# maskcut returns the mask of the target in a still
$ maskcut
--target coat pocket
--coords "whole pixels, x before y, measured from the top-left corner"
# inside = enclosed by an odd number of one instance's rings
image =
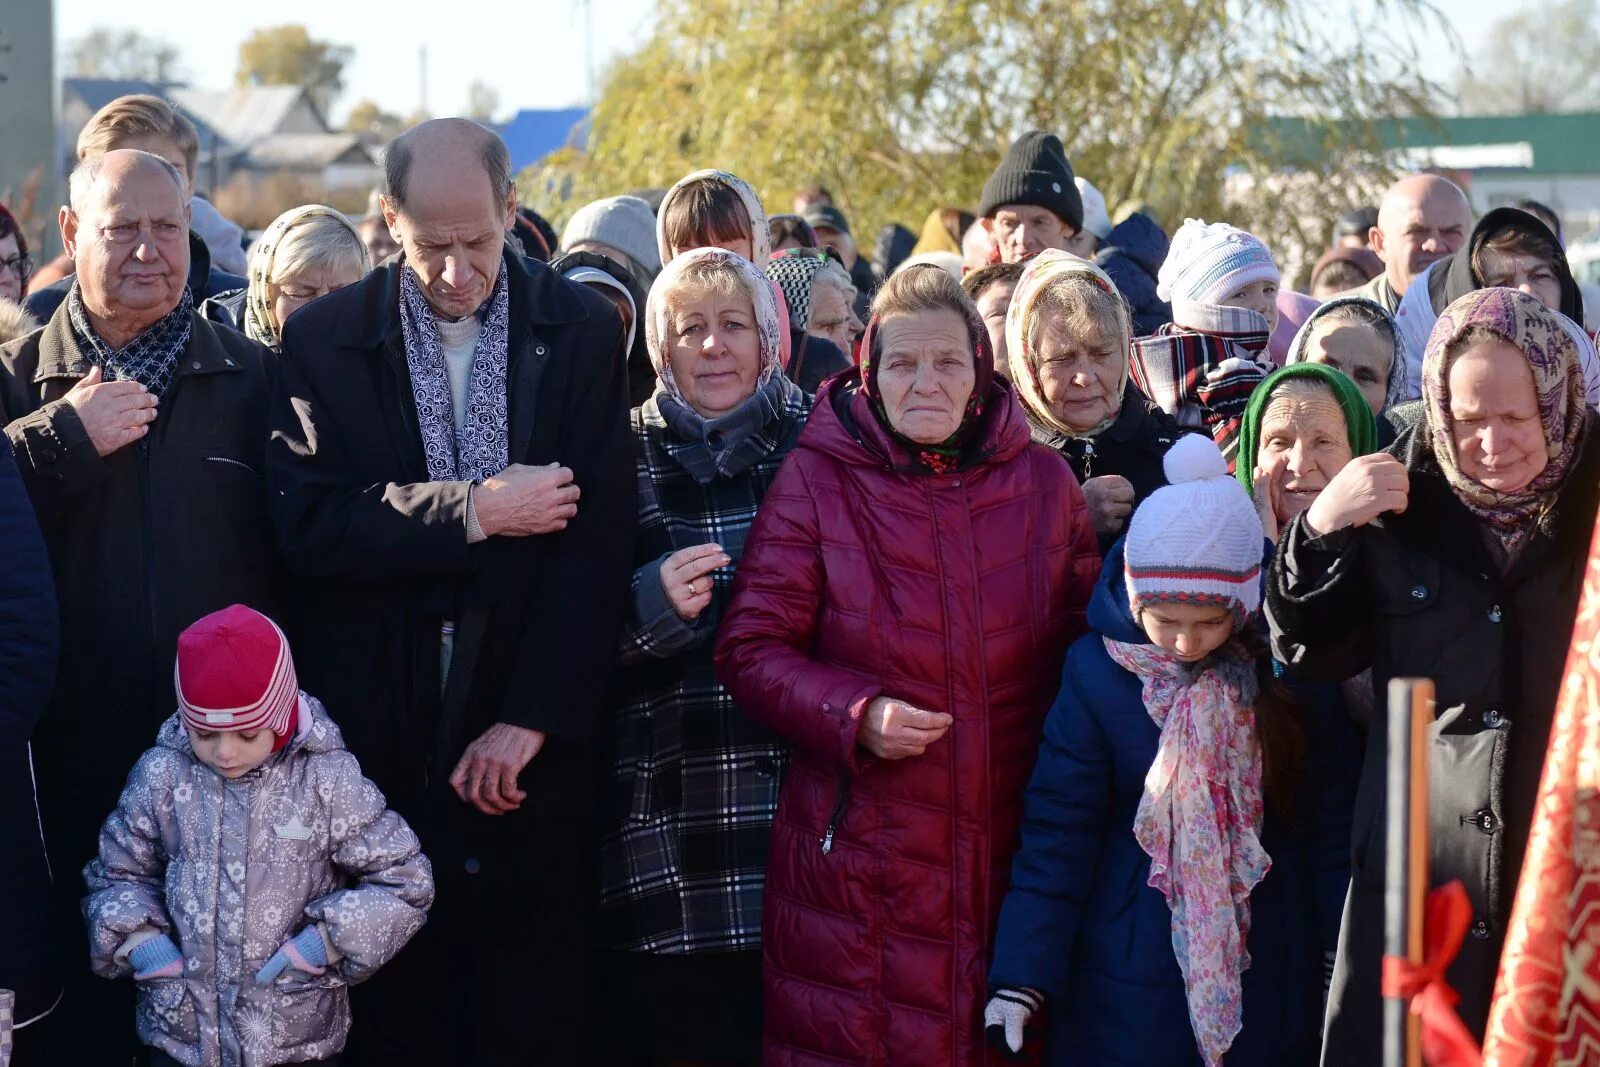
[[[309,981],[281,978],[272,986],[273,1008],[272,1012],[273,1044],[280,1050],[299,1049],[336,1039],[347,1031],[349,1024],[348,996],[343,981],[329,974]]]
[[[170,978],[138,982],[138,1012],[141,1017],[139,1029],[141,1034],[160,1034],[185,1047],[196,1048],[200,1044],[196,1005],[187,980],[183,978]]]

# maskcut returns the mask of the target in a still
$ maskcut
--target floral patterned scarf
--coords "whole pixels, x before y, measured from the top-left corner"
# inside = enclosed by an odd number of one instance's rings
[[[1242,1027],[1241,975],[1249,966],[1250,893],[1270,869],[1270,860],[1258,840],[1263,821],[1262,755],[1254,730],[1254,705],[1258,690],[1254,664],[1235,642],[1200,664],[1185,664],[1154,645],[1126,643],[1104,639],[1111,660],[1141,679],[1144,706],[1161,731],[1156,757],[1147,775],[1133,829],[1136,839],[1152,860],[1148,884],[1162,892],[1171,910],[1172,945],[1185,982],[1192,1027],[1206,1065],[1218,1066]]]
[[[1005,319],[1009,373],[1024,409],[1035,426],[1070,437],[1090,439],[1116,423],[1129,378],[1130,340],[1126,330],[1116,341],[1120,348],[1122,367],[1116,393],[1118,403],[1103,422],[1087,431],[1075,431],[1055,416],[1044,394],[1039,375],[1040,357],[1030,338],[1037,335],[1039,324],[1033,324],[1037,304],[1057,281],[1077,277],[1085,278],[1118,301],[1122,299],[1112,280],[1095,264],[1061,250],[1047,249],[1029,260],[1018,281]]]
[[[314,220],[327,219],[348,232],[352,254],[358,256],[364,273],[368,255],[360,234],[346,216],[332,208],[316,204],[298,206],[283,213],[270,224],[257,241],[250,259],[248,284],[244,312],[244,331],[250,338],[275,350],[282,348],[281,333],[273,308],[274,299],[272,291],[277,254],[289,232]]]
[[[1441,313],[1429,339],[1422,367],[1423,398],[1431,444],[1444,476],[1462,503],[1496,535],[1508,553],[1517,550],[1553,502],[1577,456],[1586,421],[1585,381],[1576,344],[1558,317],[1538,300],[1514,289],[1492,288],[1473,291],[1452,303]],[[1474,327],[1485,328],[1523,352],[1531,369],[1549,458],[1544,470],[1525,487],[1512,493],[1488,488],[1462,473],[1454,441],[1449,390],[1449,372],[1459,352],[1450,351],[1457,339]]]
[[[436,320],[421,283],[409,265],[401,265],[400,308],[405,352],[430,481],[450,481],[486,478],[503,470],[509,464],[509,419],[507,393],[509,330],[509,293],[507,268],[503,260],[490,298],[477,312],[483,322],[473,354],[466,418],[462,430],[457,434],[447,369]]]
[[[94,364],[101,367],[105,381],[135,381],[145,386],[151,394],[159,398],[169,389],[176,372],[179,357],[187,346],[192,330],[194,303],[189,289],[185,285],[175,308],[119,349],[114,350],[95,332],[81,299],[78,284],[74,279],[66,300],[70,324],[81,351]]]
[[[861,393],[867,400],[873,414],[894,439],[907,449],[914,469],[924,473],[949,473],[968,468],[975,458],[967,453],[980,428],[994,379],[994,357],[985,326],[970,306],[966,314],[969,337],[973,347],[975,366],[974,384],[958,427],[946,440],[932,446],[913,441],[897,432],[890,421],[878,385],[879,358],[876,337],[882,325],[875,314],[867,325],[859,344]],[[935,266],[921,266],[908,269],[943,269]]]

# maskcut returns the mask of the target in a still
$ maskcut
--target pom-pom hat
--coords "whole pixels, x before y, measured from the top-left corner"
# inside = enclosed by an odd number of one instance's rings
[[[233,605],[199,619],[179,635],[174,685],[184,722],[197,730],[227,732],[270,730],[278,737],[273,751],[283,748],[293,734],[300,693],[288,643],[280,628],[266,616],[244,605]]]
[[[1221,452],[1208,436],[1188,434],[1181,436],[1164,457],[1164,470],[1170,484],[1153,492],[1133,514],[1124,544],[1126,582],[1134,615],[1153,604],[1191,604],[1230,608],[1240,620],[1254,614],[1261,604],[1260,578],[1264,548],[1264,531],[1254,504],[1239,482],[1230,475]]]

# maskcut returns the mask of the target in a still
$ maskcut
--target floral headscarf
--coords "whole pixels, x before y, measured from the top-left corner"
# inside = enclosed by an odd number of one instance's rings
[[[645,316],[646,339],[650,357],[658,375],[659,389],[680,404],[688,406],[671,367],[672,321],[668,298],[687,269],[702,264],[722,264],[736,271],[751,301],[761,352],[761,367],[756,385],[757,391],[774,376],[783,373],[783,338],[788,328],[781,314],[773,284],[755,265],[735,253],[718,248],[700,248],[684,252],[669,262],[652,286],[647,301]]]
[[[909,451],[914,468],[927,473],[948,473],[970,466],[972,458],[967,453],[986,406],[994,381],[994,357],[985,327],[970,303],[964,315],[974,355],[974,383],[959,426],[947,439],[933,446],[910,440],[894,429],[884,406],[878,382],[880,363],[876,338],[881,327],[880,316],[873,314],[859,343],[861,391],[881,425]],[[943,269],[930,265],[918,265],[907,269]]]
[[[1087,431],[1073,430],[1055,416],[1044,394],[1039,376],[1039,354],[1029,340],[1030,328],[1037,304],[1055,282],[1068,277],[1085,277],[1115,299],[1122,299],[1110,277],[1093,263],[1058,249],[1047,249],[1029,260],[1021,273],[1008,308],[1005,322],[1009,376],[1030,419],[1043,427],[1069,436],[1083,438],[1096,436],[1116,422],[1129,377],[1130,338],[1125,326],[1117,345],[1122,357],[1121,372],[1115,395],[1115,407],[1104,421]]]
[[[749,219],[752,251],[751,260],[758,269],[764,269],[771,256],[771,237],[768,218],[759,198],[751,186],[739,177],[721,170],[708,169],[691,173],[674,184],[663,197],[657,213],[657,238],[660,257],[663,265],[671,260],[671,252],[664,225],[668,206],[685,186],[703,180],[710,180],[727,186],[737,194],[745,209]]]
[[[287,236],[295,229],[314,219],[326,218],[334,220],[348,230],[355,250],[359,250],[364,274],[367,264],[365,244],[356,228],[343,213],[324,205],[310,204],[290,209],[279,216],[270,224],[256,243],[249,265],[249,275],[244,317],[244,332],[252,339],[274,349],[281,348],[280,324],[275,319],[271,289],[277,253]]]
[[[1587,417],[1583,376],[1576,345],[1556,314],[1535,298],[1505,287],[1474,290],[1448,306],[1439,317],[1428,342],[1422,370],[1423,398],[1431,444],[1447,482],[1466,507],[1495,533],[1508,552],[1515,549],[1554,500],[1576,458]],[[1449,372],[1458,353],[1449,351],[1456,340],[1475,327],[1485,328],[1523,352],[1532,373],[1548,454],[1548,465],[1525,487],[1512,493],[1489,489],[1461,472],[1454,441],[1449,391]]]

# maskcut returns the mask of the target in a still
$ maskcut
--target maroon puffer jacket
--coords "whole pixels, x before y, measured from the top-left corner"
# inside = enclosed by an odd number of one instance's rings
[[[1017,844],[1024,792],[1068,643],[1085,630],[1084,612],[1100,561],[1082,493],[1061,456],[1030,441],[1026,421],[1008,386],[999,383],[985,420],[991,458],[979,467],[949,476],[898,473],[905,454],[868,410],[851,373],[825,384],[799,443],[767,494],[741,560],[716,652],[719,674],[744,712],[782,734],[795,746],[772,833],[764,921],[765,1067],[850,1064],[955,1067],[986,1063],[981,1016],[992,935]],[[882,694],[955,717],[952,729],[920,757],[884,762],[856,746],[857,724],[870,700]]]

